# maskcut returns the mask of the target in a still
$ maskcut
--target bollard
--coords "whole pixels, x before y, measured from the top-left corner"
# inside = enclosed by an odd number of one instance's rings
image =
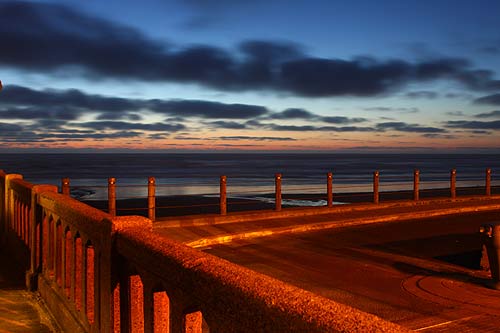
[[[278,174],[275,174],[275,210],[277,211],[281,211],[281,203],[282,199],[281,186],[282,175],[280,173],[276,173]]]
[[[330,172],[328,173],[327,174],[327,205],[328,207],[332,207],[333,205],[333,199],[332,180],[332,173]]]
[[[492,169],[488,168],[486,170],[485,188],[485,195],[487,196],[491,196],[491,170]]]
[[[68,178],[62,178],[61,189],[61,193],[64,195],[70,195],[70,179]]]
[[[379,171],[375,171],[373,174],[373,202],[376,204],[380,203],[379,202]]]
[[[414,172],[414,185],[413,183],[414,200],[417,201],[419,200],[419,170],[415,169]]]
[[[227,177],[225,176],[220,176],[220,214],[222,215],[226,215],[227,213],[227,195],[226,191],[227,183]]]
[[[452,169],[450,173],[450,194],[452,199],[455,199],[456,197],[456,169]]]
[[[155,178],[153,177],[149,177],[148,180],[148,217],[151,221],[155,221],[155,193]]]
[[[112,177],[111,177],[109,178],[108,179],[108,211],[111,216],[116,216],[116,178]]]

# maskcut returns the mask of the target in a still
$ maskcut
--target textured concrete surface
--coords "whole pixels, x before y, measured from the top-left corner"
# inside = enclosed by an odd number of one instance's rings
[[[354,307],[419,332],[500,332],[500,291],[489,289],[489,274],[479,269],[481,246],[478,233],[479,224],[500,220],[498,211],[436,217],[420,220],[414,220],[331,229],[305,233],[295,233],[249,239],[241,239],[225,244],[204,248],[207,252],[344,304]]]
[[[10,261],[8,253],[4,253],[0,248],[0,333],[14,333],[18,332],[27,333],[33,332],[40,333],[59,332],[59,331],[46,311],[43,303],[37,295],[37,294],[26,291],[24,285],[24,273],[18,271],[17,267]]]

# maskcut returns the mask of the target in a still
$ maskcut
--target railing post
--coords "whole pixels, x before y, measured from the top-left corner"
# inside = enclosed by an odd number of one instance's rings
[[[485,195],[490,196],[491,194],[491,170],[492,169],[488,168],[486,170],[485,188]]]
[[[154,177],[149,177],[148,180],[148,217],[151,221],[155,222],[155,200],[155,189],[156,185]]]
[[[332,181],[332,177],[333,177],[331,172],[328,172],[327,175],[327,205],[328,207],[332,207],[333,205],[333,198]]]
[[[277,211],[281,211],[282,192],[281,188],[282,174],[280,173],[276,173],[275,176],[275,210]]]
[[[375,171],[373,174],[373,203],[378,204],[379,202],[379,171]]]
[[[220,176],[220,214],[222,215],[226,215],[227,213],[227,195],[226,191],[227,183],[227,177],[225,176]]]
[[[413,196],[415,201],[418,201],[419,199],[419,171],[420,170],[416,169],[414,171],[414,177],[413,190],[414,194]]]
[[[70,179],[66,177],[64,178],[62,178],[61,187],[61,193],[64,195],[70,195]]]
[[[450,195],[452,199],[456,198],[456,169],[452,169],[450,172]]]
[[[116,178],[112,177],[111,177],[109,178],[108,179],[108,212],[112,217],[116,216]]]

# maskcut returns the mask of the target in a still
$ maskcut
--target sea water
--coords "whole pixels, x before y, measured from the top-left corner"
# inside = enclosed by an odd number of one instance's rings
[[[450,170],[455,168],[457,172],[457,186],[484,186],[485,168],[492,168],[492,186],[500,185],[500,154],[372,154],[292,153],[104,153],[87,154],[73,153],[62,154],[42,153],[0,155],[0,168],[8,173],[20,173],[31,183],[60,185],[62,177],[70,177],[73,196],[84,199],[107,199],[107,179],[114,176],[117,180],[117,195],[119,199],[147,196],[147,179],[150,175],[156,178],[156,193],[161,196],[178,195],[195,195],[216,196],[219,190],[219,176],[227,176],[227,193],[231,197],[267,199],[261,195],[274,192],[274,175],[282,172],[283,193],[324,193],[326,184],[326,172],[332,172],[334,192],[367,192],[372,190],[373,171],[380,171],[380,191],[411,190],[414,169],[420,169],[420,189],[449,187]]]

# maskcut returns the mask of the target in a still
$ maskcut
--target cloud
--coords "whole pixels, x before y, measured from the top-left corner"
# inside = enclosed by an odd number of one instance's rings
[[[494,94],[481,97],[474,100],[474,103],[477,104],[483,104],[496,105],[500,105],[500,93],[496,93],[498,94]]]
[[[208,126],[223,129],[245,129],[248,127],[244,124],[238,123],[239,122],[225,121],[213,121],[211,122],[205,122],[204,124]]]
[[[368,119],[357,117],[359,118],[350,118],[343,116],[319,116],[304,109],[298,108],[290,108],[280,112],[274,113],[266,117],[270,119],[293,120],[300,119],[304,120],[315,121],[323,122],[333,124],[348,124],[355,123],[364,122]]]
[[[417,133],[443,133],[447,132],[446,130],[441,128],[421,126],[417,124],[410,124],[403,122],[386,122],[382,123],[376,124],[376,128],[383,131],[388,130],[392,130],[404,132]]]
[[[457,116],[461,116],[459,117],[465,116],[464,112],[462,111],[450,111],[445,113],[447,115],[456,117]]]
[[[235,49],[224,49],[208,45],[174,46],[151,39],[136,29],[79,12],[63,5],[17,1],[2,1],[0,5],[2,16],[0,23],[0,34],[2,38],[2,51],[0,55],[0,66],[7,66],[31,72],[77,74],[83,77],[97,79],[106,78],[183,83],[192,83],[214,89],[228,91],[273,91],[309,97],[348,96],[371,96],[389,93],[402,88],[409,83],[445,79],[461,83],[470,89],[481,91],[489,91],[500,88],[500,80],[495,80],[493,71],[472,68],[467,60],[454,58],[439,58],[413,63],[401,60],[382,61],[366,57],[347,60],[309,57],[295,44],[272,41],[248,41],[241,44]]]
[[[89,122],[79,122],[69,123],[66,125],[81,128],[89,128],[95,130],[136,130],[147,131],[170,132],[174,132],[179,131],[185,129],[185,126],[181,124],[176,124],[154,123],[150,124],[138,123],[134,123],[119,121],[93,121]]]
[[[262,106],[235,103],[231,104],[210,101],[196,100],[186,100],[174,99],[170,100],[150,99],[131,99],[87,94],[77,89],[61,90],[48,89],[44,90],[35,90],[30,88],[13,85],[9,85],[3,89],[0,105],[11,106],[17,109],[3,110],[8,119],[25,118],[35,119],[44,118],[50,118],[72,120],[76,119],[85,113],[99,113],[98,119],[116,120],[121,119],[140,120],[140,115],[134,114],[145,110],[167,115],[184,117],[197,117],[211,119],[249,119],[268,114],[268,109]]]
[[[445,123],[445,127],[452,128],[466,129],[481,130],[500,130],[500,120],[492,121],[472,121],[460,120],[458,121],[448,121]]]
[[[262,124],[263,128],[278,131],[303,132],[307,131],[320,132],[373,132],[378,130],[368,127],[344,126],[343,127],[325,126],[320,126],[304,125],[300,126],[294,125],[289,125],[267,124]]]
[[[426,133],[422,135],[422,136],[426,138],[437,139],[445,139],[449,140],[456,139],[456,136],[452,135],[436,133]]]
[[[413,107],[366,107],[368,108],[363,108],[363,110],[367,111],[371,111],[390,112],[397,112],[412,113],[416,113],[420,111],[419,108]]]
[[[220,136],[222,137],[218,137],[218,139],[223,140],[237,141],[241,140],[262,141],[296,141],[298,140],[290,137],[266,137],[246,136]]]
[[[418,98],[429,99],[434,99],[438,97],[439,95],[438,93],[431,91],[412,91],[414,92],[409,92],[405,94],[406,97],[414,99],[420,99]]]
[[[482,113],[474,115],[475,118],[500,118],[500,110],[496,110],[486,113]]]
[[[227,104],[216,102],[197,100],[149,100],[151,101],[145,102],[143,106],[154,112],[163,113],[175,116],[186,117],[217,118],[234,119],[246,119],[253,118],[267,114],[269,112],[266,108],[262,106],[243,104]]]

